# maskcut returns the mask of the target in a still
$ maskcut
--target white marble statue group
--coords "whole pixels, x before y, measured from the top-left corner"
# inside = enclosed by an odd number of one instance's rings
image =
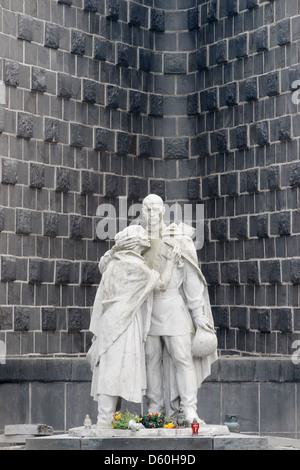
[[[115,236],[115,245],[100,260],[99,267],[102,277],[97,292],[91,318],[90,330],[93,334],[92,344],[86,356],[93,371],[91,394],[98,403],[98,427],[110,427],[113,415],[116,411],[120,397],[129,402],[140,403],[146,398],[147,413],[164,413],[169,417],[174,416],[182,407],[187,422],[197,421],[203,423],[197,413],[197,396],[200,385],[211,372],[211,365],[217,358],[217,346],[206,282],[198,266],[197,255],[192,238],[193,228],[182,223],[165,226],[163,222],[164,204],[159,196],[151,194],[143,200],[143,215],[146,221],[146,229],[139,225],[130,225]]]

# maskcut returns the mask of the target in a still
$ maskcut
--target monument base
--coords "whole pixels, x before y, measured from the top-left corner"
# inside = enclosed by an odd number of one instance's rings
[[[229,432],[227,426],[211,425],[201,425],[198,434],[194,435],[191,428],[179,429],[143,429],[136,431],[112,429],[100,429],[93,425],[89,430],[83,427],[70,429],[68,434],[59,435],[40,438],[29,438],[26,442],[26,450],[92,450],[113,451],[119,455],[128,451],[169,451],[173,453],[180,453],[188,451],[191,455],[201,450],[267,450],[269,445],[267,437]],[[148,454],[143,454],[146,460]]]

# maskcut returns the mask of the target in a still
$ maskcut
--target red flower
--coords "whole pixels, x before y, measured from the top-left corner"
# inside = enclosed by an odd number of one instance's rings
[[[158,414],[155,414],[156,417],[158,417]]]
[[[150,427],[153,427],[155,425],[152,423],[151,422]]]
[[[151,414],[150,415],[149,413],[148,418],[151,418]]]

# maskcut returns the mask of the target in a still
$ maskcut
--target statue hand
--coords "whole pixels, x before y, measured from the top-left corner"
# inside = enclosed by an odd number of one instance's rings
[[[169,249],[168,253],[167,254],[167,259],[171,261],[173,261],[174,264],[179,261],[179,260],[181,256],[181,250],[178,244],[176,242],[173,247]]]
[[[200,315],[193,318],[196,329],[200,327],[207,331],[214,332],[214,327],[210,324],[208,320],[204,315]]]

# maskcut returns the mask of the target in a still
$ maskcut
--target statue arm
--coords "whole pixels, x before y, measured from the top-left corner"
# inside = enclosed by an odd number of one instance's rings
[[[170,248],[167,255],[167,259],[166,266],[163,272],[160,277],[157,288],[158,287],[161,291],[165,291],[168,287],[172,277],[175,264],[179,261],[180,257],[180,249],[178,245],[173,246],[175,247]]]

